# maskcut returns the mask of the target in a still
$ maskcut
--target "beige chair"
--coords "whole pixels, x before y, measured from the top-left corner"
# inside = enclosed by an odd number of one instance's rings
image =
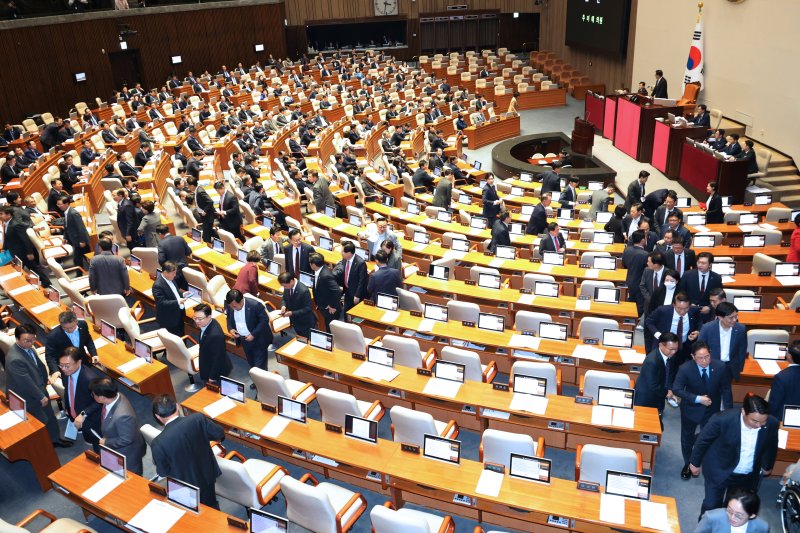
[[[343,533],[350,530],[367,508],[367,503],[364,497],[360,494],[327,482],[319,483],[313,475],[305,474],[298,480],[285,475],[281,481],[280,486],[286,500],[287,510],[287,517],[289,521],[316,533]],[[305,485],[308,480],[312,482],[313,486]]]
[[[199,345],[192,338],[187,336],[182,339],[164,329],[159,329],[158,335],[166,350],[166,360],[189,375],[189,385],[185,386],[183,391],[191,393],[196,392],[202,387],[194,381],[194,377],[199,371]],[[184,342],[184,339],[188,339],[194,343],[191,347],[187,347]]]
[[[361,328],[358,325],[337,320],[333,320],[330,325],[330,330],[333,336],[334,348],[347,352],[365,355],[367,351],[368,340],[364,338]]]
[[[70,518],[58,518],[50,513],[41,509],[34,511],[15,525],[7,522],[0,518],[0,532],[5,533],[29,533],[26,527],[40,517],[49,520],[49,524],[43,527],[39,526],[34,530],[43,533],[98,533],[88,526]]]
[[[456,439],[459,433],[459,428],[455,420],[444,422],[435,420],[431,414],[397,405],[391,408],[390,417],[392,421],[391,428],[394,441],[422,446],[424,434],[436,435],[451,439]]]
[[[406,508],[395,509],[394,505],[388,501],[382,506],[375,505],[370,512],[373,533],[452,533],[456,530],[451,516],[441,516],[414,509]]]
[[[120,310],[130,313],[131,309],[122,295],[115,294],[113,295],[92,295],[86,298],[86,302],[88,307],[87,311],[91,313],[96,324],[103,320],[117,328],[122,328],[123,324],[119,318]]]
[[[156,322],[155,318],[144,319],[135,320],[131,315],[130,309],[120,309],[118,313],[119,320],[129,340],[129,344],[134,347],[137,340],[143,342],[147,345],[155,352],[163,350],[164,346],[158,335],[158,330],[154,330],[143,334],[140,327],[142,324]]]
[[[372,403],[358,400],[353,395],[329,389],[322,388],[317,390],[317,399],[324,422],[344,427],[346,414],[364,418],[371,420],[378,421],[385,415],[385,409],[380,401],[376,400]]]
[[[486,463],[500,464],[510,469],[511,453],[535,457],[544,457],[544,437],[539,437],[536,442],[531,436],[492,429],[488,429],[483,432],[479,452],[479,461]]]
[[[594,398],[597,398],[598,390],[600,386],[607,386],[621,388],[634,388],[634,380],[624,373],[595,370],[588,370],[580,379],[580,394]]]
[[[66,292],[67,296],[72,303],[77,304],[86,309],[87,309],[86,299],[79,289],[79,286],[75,285],[72,280],[60,276],[58,279],[60,287]]]
[[[434,347],[426,351],[422,351],[417,340],[411,337],[386,334],[381,339],[381,347],[394,350],[394,363],[398,365],[414,368],[432,368],[436,358],[436,351]]]
[[[282,396],[296,400],[307,404],[313,401],[316,397],[316,390],[312,384],[282,377],[278,372],[272,372],[256,367],[250,369],[249,374],[256,387],[257,393],[257,398],[259,402],[277,406],[278,396]]]
[[[575,480],[591,482],[605,487],[606,479],[606,474],[608,470],[637,473],[642,474],[642,453],[626,448],[619,448],[594,444],[578,444],[576,449]]]
[[[771,272],[774,276],[775,269],[775,265],[782,261],[762,253],[754,253],[753,259],[751,273],[756,274],[762,272]]]
[[[768,173],[769,165],[772,156],[772,152],[763,148],[756,149],[756,160],[758,169],[757,172],[747,175],[747,180],[753,184],[760,178],[765,178]]]
[[[89,278],[85,270],[79,266],[69,268],[65,268],[53,258],[49,258],[46,263],[57,279],[58,278],[64,278],[69,279],[73,287],[83,294],[89,290]],[[71,278],[67,272],[80,272],[81,275]]]
[[[141,271],[149,274],[154,279],[157,273],[157,269],[160,267],[158,260],[158,249],[155,247],[138,247],[131,251],[131,254],[137,257],[141,260]]]
[[[543,378],[547,380],[546,391],[546,395],[560,395],[562,385],[561,368],[557,368],[552,363],[532,361],[517,360],[513,363],[509,376],[509,383],[513,390],[514,375],[518,374],[532,377]]]
[[[460,364],[464,365],[465,369],[464,378],[468,380],[489,383],[491,383],[497,374],[496,363],[491,360],[488,365],[483,365],[479,355],[475,352],[452,346],[444,346],[441,351],[441,360]]]
[[[399,299],[399,309],[410,311],[414,311],[423,312],[424,308],[418,294],[401,288],[397,288],[397,292]]]
[[[285,468],[261,459],[247,459],[236,451],[231,451],[224,457],[215,458],[222,473],[216,480],[215,485],[216,495],[248,508],[261,508],[272,500],[280,491],[280,481],[290,473]]]

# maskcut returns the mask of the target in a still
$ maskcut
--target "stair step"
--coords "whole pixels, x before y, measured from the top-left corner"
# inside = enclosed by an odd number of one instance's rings
[[[778,170],[768,169],[768,177],[793,177],[796,179],[800,180],[800,176],[795,168],[789,168],[787,169]]]
[[[798,190],[800,190],[800,180],[797,175],[791,176],[774,176],[771,174],[766,177],[760,180],[768,184],[776,186],[785,185],[794,185],[798,187]]]
[[[800,205],[800,193],[795,195],[787,196],[783,196],[781,200],[788,207],[795,209]]]

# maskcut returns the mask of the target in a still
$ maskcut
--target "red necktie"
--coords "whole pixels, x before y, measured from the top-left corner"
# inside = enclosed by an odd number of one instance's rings
[[[350,262],[349,260],[346,264],[344,276],[344,284],[346,289],[348,288],[349,282]]]
[[[560,251],[559,239],[557,237],[553,237],[553,239],[555,246],[555,251],[558,252]]]
[[[75,400],[75,381],[74,374],[69,377],[70,384],[69,382],[69,400],[70,414],[73,420],[77,417],[77,415],[74,404]]]
[[[678,272],[678,273],[682,273],[682,263],[680,254],[677,258],[676,268]]]

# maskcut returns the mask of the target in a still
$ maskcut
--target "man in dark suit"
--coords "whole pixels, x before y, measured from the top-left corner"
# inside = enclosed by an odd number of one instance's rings
[[[711,122],[710,121],[710,115],[707,110],[707,106],[705,104],[701,104],[696,107],[694,116],[689,120],[689,123],[704,127],[710,129]]]
[[[671,213],[676,211],[681,212],[676,206],[677,200],[677,193],[674,191],[669,191],[664,199],[663,204],[656,209],[652,217],[653,229],[658,235],[662,235],[662,228],[668,228],[668,218]]]
[[[717,303],[714,313],[717,318],[706,323],[701,329],[699,339],[708,345],[712,358],[724,362],[732,377],[738,381],[747,357],[747,333],[744,325],[738,323],[738,310],[732,303],[725,301]],[[726,400],[725,407],[729,408],[733,405]]]
[[[654,98],[661,98],[665,99],[668,98],[668,91],[667,80],[663,77],[663,73],[660,69],[655,71],[656,81],[653,87],[651,95]]]
[[[123,187],[115,191],[114,196],[117,203],[117,223],[120,233],[125,239],[129,247],[133,246],[137,239],[136,209],[131,200],[127,198],[127,192]]]
[[[726,143],[721,150],[724,153],[729,156],[736,156],[740,154],[742,150],[741,145],[739,142],[740,135],[734,133],[726,136]]]
[[[317,212],[324,213],[326,205],[334,206],[336,205],[334,197],[330,190],[328,180],[324,177],[320,177],[318,170],[310,170],[308,173],[308,182],[312,185],[313,199],[315,208]]]
[[[665,243],[668,236],[671,243],[668,250],[665,254],[665,262],[667,267],[676,271],[682,276],[688,271],[695,268],[696,264],[696,256],[695,252],[684,245],[683,241],[679,239],[675,240],[677,236],[672,230],[665,234]]]
[[[36,339],[36,328],[31,324],[21,324],[15,328],[15,342],[8,351],[5,362],[6,380],[6,395],[11,389],[25,400],[27,412],[44,424],[51,440],[58,447],[70,447],[72,442],[61,439],[58,423],[51,405],[49,395],[47,391],[48,377],[46,367],[39,359],[33,348],[33,344]]]
[[[300,271],[310,273],[309,258],[310,254],[314,253],[314,248],[310,245],[302,241],[302,235],[299,229],[293,228],[288,232],[289,244],[284,249],[286,271],[290,273],[299,280]]]
[[[349,241],[342,244],[342,259],[334,268],[333,273],[341,287],[343,287],[344,303],[344,309],[345,313],[351,308],[363,299],[367,297],[367,287],[368,279],[366,263],[359,256],[355,255],[355,245]]]
[[[199,353],[199,375],[202,380],[215,384],[219,383],[220,376],[228,376],[232,368],[232,363],[227,353],[224,334],[220,325],[212,316],[212,309],[208,304],[202,303],[193,307],[193,319],[195,324],[200,330]]]
[[[643,205],[640,203],[635,203],[630,207],[629,214],[625,215],[622,221],[622,225],[624,236],[627,237],[627,245],[632,247],[633,243],[631,239],[631,235],[634,231],[642,229],[638,226],[646,219],[643,212]]]
[[[623,266],[627,269],[626,280],[626,284],[628,288],[628,300],[636,302],[637,306],[638,315],[641,316],[644,310],[643,301],[640,295],[640,286],[643,274],[647,264],[649,255],[645,249],[645,233],[641,230],[636,230],[631,235],[629,239],[629,245],[625,249],[622,256],[622,260]]]
[[[574,208],[577,202],[577,193],[576,188],[579,181],[577,177],[570,176],[567,181],[566,187],[563,190],[559,198],[559,202],[563,208],[570,209]]]
[[[78,320],[73,311],[62,311],[58,317],[59,325],[52,329],[45,338],[45,359],[49,373],[54,380],[64,375],[60,371],[59,360],[69,347],[77,348],[82,357],[87,353],[93,362],[97,356],[97,350],[93,341],[86,321]]]
[[[784,408],[787,405],[791,405],[800,406],[800,389],[797,385],[800,381],[800,341],[796,340],[789,345],[787,358],[790,365],[782,370],[773,377],[769,396],[770,410],[779,420],[783,420]]]
[[[659,307],[645,319],[645,328],[649,330],[654,339],[659,339],[661,335],[670,331],[678,336],[679,349],[677,362],[678,366],[687,359],[686,355],[689,351],[689,345],[698,338],[700,325],[699,314],[699,308],[691,307],[687,294],[678,291],[674,297],[673,305],[664,305]],[[646,347],[648,352],[652,349],[651,345]]]
[[[373,302],[377,300],[378,293],[393,295],[397,294],[396,289],[402,286],[403,281],[401,273],[398,269],[387,267],[388,257],[385,251],[380,250],[376,252],[375,257],[377,268],[370,276],[368,281],[367,290],[370,298]]]
[[[63,189],[63,184],[60,179],[52,179],[51,182],[51,188],[48,194],[47,198],[48,212],[58,212],[58,208],[56,204],[57,201],[61,196],[67,194]]]
[[[295,278],[290,272],[283,272],[278,276],[278,280],[284,290],[281,305],[281,316],[285,316],[290,318],[291,325],[297,336],[308,338],[310,334],[310,330],[317,326],[317,320],[312,308],[312,303],[311,294],[308,287]]]
[[[100,417],[101,438],[99,444],[107,447],[120,453],[126,457],[126,469],[140,476],[144,473],[142,460],[146,452],[146,444],[140,430],[140,424],[137,418],[135,410],[128,399],[119,392],[116,382],[105,376],[90,382],[90,391],[96,402],[102,406]]]
[[[413,175],[412,180],[414,187],[424,187],[427,192],[433,193],[435,185],[434,183],[434,179],[428,172],[428,162],[423,159],[419,161],[419,167]]]
[[[444,209],[448,209],[450,207],[452,196],[452,177],[453,173],[451,169],[447,168],[443,171],[443,175],[439,180],[435,188],[433,200],[431,205]]]
[[[90,260],[89,277],[90,289],[94,294],[103,295],[109,295],[120,294],[127,296],[131,293],[129,276],[128,271],[123,259],[121,257],[113,255],[111,251],[112,245],[111,240],[102,238],[97,242],[101,252]]]
[[[673,230],[673,243],[679,241],[683,243],[686,248],[691,247],[692,236],[690,232],[683,224],[683,213],[676,210],[672,210],[674,211],[667,216],[667,225],[661,227],[662,235],[669,230]]]
[[[646,196],[645,185],[649,177],[649,172],[641,170],[637,179],[633,181],[628,185],[627,192],[624,204],[626,211],[630,211],[631,206],[637,203],[643,203]]]
[[[85,166],[89,165],[92,161],[100,156],[100,155],[92,149],[92,146],[89,140],[84,140],[82,149],[80,153],[80,160],[82,165]]]
[[[706,224],[720,224],[724,223],[724,215],[721,196],[717,192],[718,182],[709,182],[707,185],[706,190],[709,196],[706,202]]]
[[[639,297],[641,300],[644,312],[649,308],[651,299],[653,295],[664,282],[664,275],[665,271],[663,254],[657,251],[653,251],[648,255],[647,266],[643,273],[639,286]]]
[[[681,365],[673,383],[672,392],[681,399],[680,407],[681,415],[681,449],[684,461],[684,466],[680,474],[682,479],[687,480],[692,476],[688,464],[696,438],[696,430],[699,424],[701,431],[712,415],[720,411],[722,397],[731,398],[731,376],[724,363],[713,359],[707,345],[700,340],[692,344],[692,359]]]
[[[770,414],[769,404],[762,398],[749,393],[745,398],[741,411],[732,409],[711,418],[701,432],[692,450],[689,467],[693,476],[699,476],[702,467],[704,474],[705,497],[701,506],[701,514],[708,510],[722,507],[724,493],[738,487],[757,490],[762,477],[770,474],[774,465],[778,442],[778,420]]]
[[[156,320],[160,327],[164,328],[169,332],[179,337],[184,337],[185,302],[187,298],[182,295],[189,288],[184,278],[179,273],[179,266],[170,260],[161,263],[162,271],[156,278],[152,287],[152,292],[155,303]]]
[[[234,289],[228,292],[226,296],[227,307],[226,312],[228,332],[244,350],[249,366],[267,370],[268,347],[273,341],[273,337],[266,311],[263,303],[255,298],[247,298],[238,290]],[[256,388],[252,384],[250,388]]]
[[[711,310],[709,304],[709,292],[715,288],[722,288],[722,283],[721,276],[710,269],[713,262],[713,255],[709,252],[701,252],[696,259],[696,268],[687,272],[681,277],[678,288],[680,290],[687,293],[692,304],[700,307],[701,313],[708,318]]]
[[[324,258],[321,254],[313,253],[309,259],[310,267],[314,275],[313,298],[319,312],[322,316],[325,323],[326,331],[330,332],[330,322],[339,318],[341,311],[341,290],[337,282],[335,277],[325,264]]]
[[[543,193],[539,204],[535,205],[531,213],[531,215],[526,227],[526,234],[531,235],[538,235],[543,234],[547,226],[547,209],[550,205],[552,201],[552,193]]]
[[[657,409],[660,417],[662,416],[666,399],[673,397],[672,390],[672,384],[678,367],[672,359],[678,350],[678,337],[668,332],[661,335],[657,346],[651,351],[646,356],[635,384],[634,405],[649,407]]]
[[[85,254],[89,252],[89,236],[81,216],[76,210],[71,208],[71,197],[67,196],[62,196],[57,201],[57,207],[63,212],[64,228],[64,234],[67,241],[73,248],[73,257],[75,266],[79,266],[83,267]]]
[[[752,174],[759,171],[754,148],[754,142],[749,139],[745,141],[745,147],[738,155],[729,157],[729,159],[744,160],[748,162],[747,174]]]
[[[82,364],[84,353],[79,348],[70,345],[63,350],[57,359],[56,375],[61,382],[64,389],[63,401],[66,415],[76,428],[81,431],[85,442],[94,446],[98,452],[97,446],[98,440],[91,430],[99,432],[100,410],[100,405],[95,402],[90,392],[89,386],[92,381],[102,376],[99,372],[90,366]]]
[[[494,175],[489,174],[486,179],[482,194],[482,216],[487,219],[487,223],[489,227],[492,227],[495,219],[499,213],[501,201],[497,193],[494,183]]]
[[[219,196],[219,208],[215,211],[219,221],[220,228],[233,234],[236,239],[244,240],[241,231],[241,227],[243,219],[236,195],[227,190],[223,181],[219,181],[214,184],[214,187]]]
[[[153,416],[165,428],[151,443],[152,458],[158,475],[162,477],[170,476],[181,480],[200,488],[200,503],[219,509],[215,491],[215,480],[222,474],[209,443],[211,441],[224,441],[226,432],[202,413],[194,413],[185,417],[179,417],[176,401],[168,395],[160,395],[154,399],[152,407]]]
[[[541,191],[542,194],[549,192],[552,193],[561,193],[560,175],[561,167],[558,161],[552,162],[553,170],[548,170],[543,173],[538,175],[537,177],[542,184]]]
[[[7,250],[20,259],[24,266],[34,271],[38,275],[43,286],[48,287],[51,285],[47,271],[39,264],[39,255],[33,243],[27,233],[27,227],[20,221],[14,218],[14,210],[11,206],[5,205],[0,208],[0,229],[3,233],[2,249]]]
[[[564,238],[560,231],[560,227],[557,222],[550,222],[547,227],[547,234],[540,240],[539,247],[540,254],[546,251],[552,251],[562,253],[566,252],[566,243]]]
[[[491,230],[491,240],[488,247],[488,250],[494,253],[498,245],[505,246],[511,246],[511,241],[509,231],[509,226],[511,222],[511,213],[504,209],[500,213]]]
[[[195,202],[201,218],[203,239],[206,243],[211,243],[213,238],[218,236],[214,228],[215,208],[213,201],[205,190],[198,185],[199,181],[195,176],[189,176],[186,181],[189,191],[195,195]]]
[[[180,268],[186,267],[187,259],[191,254],[191,250],[184,239],[175,235],[169,234],[169,228],[165,225],[160,225],[155,229],[159,237],[158,247],[158,258],[159,264],[163,266],[168,261],[172,261]]]

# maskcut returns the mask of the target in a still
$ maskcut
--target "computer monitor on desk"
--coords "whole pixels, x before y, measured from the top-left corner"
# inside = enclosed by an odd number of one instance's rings
[[[288,530],[288,520],[258,509],[250,508],[250,529],[249,533],[286,533]]]
[[[377,439],[378,425],[377,421],[355,416],[350,414],[345,414],[345,424],[344,433],[346,437],[352,438],[374,444],[377,444]]]
[[[9,404],[9,410],[12,412],[23,421],[27,419],[26,400],[21,396],[9,388],[7,397]]]
[[[456,464],[460,463],[461,444],[460,441],[445,438],[432,435],[425,434],[423,438],[423,456],[429,458]]]
[[[100,445],[100,466],[104,469],[124,479],[126,478],[126,456],[104,445]]]
[[[278,415],[302,423],[306,423],[307,419],[307,404],[282,396],[278,396]]]
[[[642,500],[649,500],[650,496],[651,482],[651,476],[611,470],[607,470],[606,477],[605,493]]]
[[[541,483],[550,484],[551,460],[513,453],[511,453],[510,457],[509,476],[514,478]]]
[[[246,388],[244,382],[237,381],[225,376],[220,376],[220,394],[240,403],[246,403],[245,392]]]
[[[330,352],[333,350],[333,335],[316,329],[310,329],[309,343],[312,347]]]
[[[200,501],[199,488],[180,480],[171,477],[167,477],[167,498],[169,502],[189,511],[196,514],[200,513]]]

